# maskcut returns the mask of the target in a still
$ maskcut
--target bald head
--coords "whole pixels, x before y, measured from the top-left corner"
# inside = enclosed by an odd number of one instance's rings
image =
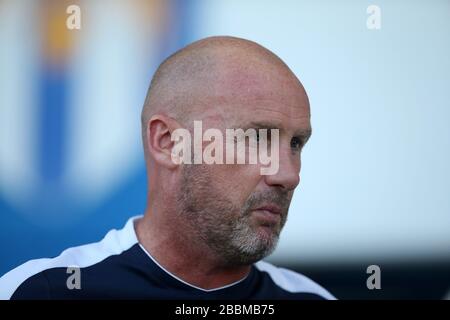
[[[285,63],[273,53],[255,42],[233,37],[210,37],[195,42],[181,49],[166,59],[158,68],[152,80],[141,115],[143,136],[145,140],[146,127],[149,120],[154,114],[164,114],[173,118],[187,126],[195,119],[200,119],[206,108],[218,107],[217,102],[230,96],[244,99],[250,93],[258,94],[258,90],[264,90],[265,85],[271,85],[269,80],[278,78],[283,85],[292,86],[297,86],[301,94],[305,94],[304,89],[296,77]]]

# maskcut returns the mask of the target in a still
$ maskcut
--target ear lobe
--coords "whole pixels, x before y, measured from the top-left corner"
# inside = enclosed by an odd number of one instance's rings
[[[177,164],[172,160],[171,155],[174,143],[171,139],[171,135],[173,131],[177,125],[176,121],[170,118],[163,115],[155,115],[148,121],[147,126],[146,134],[147,142],[147,147],[150,155],[158,164],[170,169],[173,169],[177,167]]]

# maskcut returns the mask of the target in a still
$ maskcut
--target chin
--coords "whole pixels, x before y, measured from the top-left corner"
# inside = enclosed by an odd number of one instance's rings
[[[258,244],[253,248],[254,250],[252,253],[258,258],[257,261],[271,254],[275,249],[277,245],[279,237],[272,227],[266,227],[260,226],[256,236],[258,238],[255,242]]]

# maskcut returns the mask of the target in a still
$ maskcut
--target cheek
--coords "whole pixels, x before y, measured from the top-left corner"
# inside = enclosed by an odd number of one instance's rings
[[[250,195],[250,194],[254,192],[262,177],[260,174],[260,169],[258,165],[236,165],[238,164],[228,165],[212,165],[212,174],[217,184],[217,188],[223,192],[225,197],[240,205],[244,203]]]

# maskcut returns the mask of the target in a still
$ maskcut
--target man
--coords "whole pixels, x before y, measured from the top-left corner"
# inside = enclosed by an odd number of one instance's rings
[[[253,42],[231,37],[211,37],[191,44],[171,56],[162,63],[153,77],[142,113],[142,132],[149,187],[145,216],[131,218],[122,230],[112,230],[98,243],[68,249],[55,259],[42,259],[30,261],[10,272],[0,279],[0,297],[5,299],[70,298],[230,299],[335,299],[330,293],[303,275],[259,261],[274,250],[281,230],[286,222],[288,208],[299,179],[301,150],[311,134],[309,102],[304,88],[290,69],[273,53]],[[193,132],[195,122],[201,121],[203,129],[214,128],[222,132],[232,128],[272,130],[275,139],[269,143],[277,145],[276,170],[270,174],[261,174],[262,163],[234,164],[203,163],[194,153],[194,164],[177,161],[182,154],[173,153],[177,144],[173,134],[181,128]],[[203,140],[193,147],[204,151],[208,143]]]

